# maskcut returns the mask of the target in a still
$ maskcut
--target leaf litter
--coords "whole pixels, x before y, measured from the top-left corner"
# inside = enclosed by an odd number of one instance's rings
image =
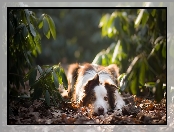
[[[122,108],[122,112],[121,110],[112,110],[108,111],[105,115],[93,115],[89,107],[79,107],[75,102],[61,101],[57,107],[53,105],[49,107],[46,105],[44,101],[40,100],[34,100],[33,102],[26,100],[28,99],[17,101],[11,101],[9,104],[10,109],[12,112],[9,116],[8,123],[11,124],[143,124],[162,124],[166,125],[167,124],[166,113],[167,113],[166,108],[166,98],[162,99],[160,103],[158,103],[152,98],[149,99],[147,98],[133,96],[129,95],[131,96],[125,96],[124,99],[126,103],[126,105]]]

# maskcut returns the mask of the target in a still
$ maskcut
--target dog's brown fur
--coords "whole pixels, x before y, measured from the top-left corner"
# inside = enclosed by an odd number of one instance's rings
[[[96,72],[100,72],[102,70],[107,70],[107,72],[111,74],[111,77],[115,82],[117,86],[119,83],[117,79],[117,78],[119,75],[119,68],[114,64],[112,64],[106,67],[98,65],[99,66],[92,66],[92,65],[88,63],[84,63],[83,66],[85,67],[81,68],[80,69],[80,65],[77,63],[73,64],[71,64],[68,69],[68,94],[69,98],[71,98],[74,102],[76,99],[76,92],[75,88],[76,82],[78,82],[80,78],[78,78],[78,76],[80,77],[84,75],[86,71],[91,70],[95,70]]]

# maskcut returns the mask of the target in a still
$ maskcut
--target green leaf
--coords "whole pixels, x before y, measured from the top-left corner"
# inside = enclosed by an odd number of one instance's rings
[[[103,16],[102,17],[100,20],[99,27],[103,27],[104,26],[108,23],[110,16],[110,14],[107,14]]]
[[[93,64],[97,64],[101,65],[102,63],[102,56],[103,52],[99,52],[94,59],[92,63]]]
[[[65,73],[63,69],[61,67],[60,71],[60,75],[61,75],[64,88],[67,89],[68,87],[68,81]]]
[[[36,33],[33,25],[30,23],[29,25],[30,31],[33,37],[37,36],[36,35]]]
[[[153,11],[151,13],[152,16],[154,17],[156,13],[156,9],[153,9]]]
[[[50,32],[49,25],[45,17],[43,19],[43,32],[45,36],[49,39],[50,37]]]
[[[59,84],[57,75],[56,74],[55,70],[53,70],[52,77],[53,75],[54,83],[56,88],[59,88]]]
[[[138,89],[137,77],[135,75],[134,78],[133,77],[130,83],[130,88],[131,92],[133,95],[137,95],[138,93],[139,87]]]
[[[37,64],[37,68],[40,74],[40,76],[43,72],[42,68],[38,65]]]
[[[109,65],[109,60],[106,54],[103,54],[102,57],[102,65],[105,66]]]
[[[145,60],[145,58],[141,58],[143,59],[139,62],[140,66],[139,80],[140,85],[144,86],[146,73],[146,63],[144,62]]]
[[[124,74],[120,75],[118,79],[119,81],[120,79],[120,90],[122,91],[126,91],[127,88],[128,90],[128,83],[127,76],[124,72]]]
[[[143,14],[142,20],[142,24],[144,27],[147,22],[149,18],[149,15],[147,11],[145,10]]]
[[[26,39],[28,35],[28,30],[26,26],[24,26],[22,32],[22,34],[25,40],[26,40]]]
[[[100,27],[102,28],[102,36],[106,36],[108,34],[108,30],[109,26],[108,28],[108,22],[110,18],[110,14],[107,14],[103,16],[102,17],[100,21],[99,26]]]
[[[47,15],[46,18],[49,25],[50,31],[54,39],[56,39],[56,28],[54,22],[51,17]]]
[[[45,95],[45,100],[47,105],[50,106],[50,95],[48,91],[49,90],[46,90]]]
[[[135,23],[135,27],[138,27],[142,19],[143,15],[145,9],[140,9],[140,11],[137,18],[136,17]]]
[[[53,66],[54,68],[54,70],[58,78],[58,80],[59,84],[63,84],[61,74],[60,75],[61,71],[61,68],[60,67],[56,65],[57,66]]]
[[[51,72],[53,68],[54,67],[50,67],[44,72],[47,74]]]
[[[112,62],[115,62],[117,56],[119,52],[120,42],[120,40],[118,40],[117,45],[116,43],[115,47],[112,58]]]
[[[40,30],[43,26],[43,19],[45,15],[46,14],[42,14],[39,19],[38,22],[38,26]]]

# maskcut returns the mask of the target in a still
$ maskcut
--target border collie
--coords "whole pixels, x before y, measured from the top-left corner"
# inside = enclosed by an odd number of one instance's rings
[[[89,107],[90,105],[90,108],[93,114],[102,115],[103,115],[109,111],[107,110],[113,109],[111,110],[118,109],[122,110],[121,109],[125,104],[121,96],[118,92],[118,86],[117,88],[118,83],[117,78],[119,75],[119,71],[118,67],[114,64],[112,64],[106,67],[95,64],[91,64],[87,63],[83,65],[75,64],[71,64],[69,67],[67,76],[68,78],[68,96],[72,98],[72,101],[74,101],[80,104],[80,106],[85,106]]]

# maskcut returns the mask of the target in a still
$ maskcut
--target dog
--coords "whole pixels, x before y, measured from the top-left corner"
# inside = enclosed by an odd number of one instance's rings
[[[119,76],[119,71],[118,67],[114,64],[105,67],[100,65],[94,64],[86,63],[82,65],[76,63],[70,65],[68,71],[67,75],[68,81],[68,96],[74,101],[80,104],[80,106],[85,106],[88,107],[89,105],[93,114],[102,115],[107,114],[108,110],[121,109],[125,104],[121,95],[119,94],[117,85],[118,85],[117,77]]]

